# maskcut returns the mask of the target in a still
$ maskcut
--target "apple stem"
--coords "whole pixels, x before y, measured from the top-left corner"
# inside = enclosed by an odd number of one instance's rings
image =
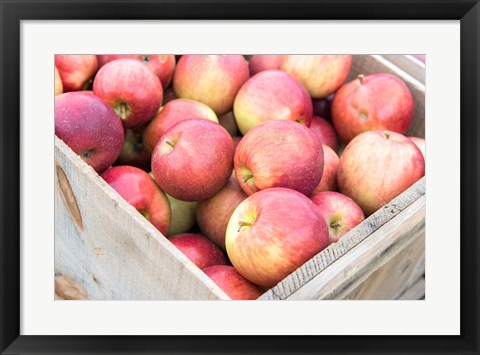
[[[331,228],[336,228],[340,227],[340,223],[339,222],[336,222],[331,224],[330,225]]]
[[[359,80],[361,85],[363,85],[364,81],[364,76],[363,74],[359,74],[357,77]]]
[[[167,140],[167,141],[164,142],[170,146],[170,147],[175,148],[175,144]]]
[[[240,231],[240,229],[244,227],[248,227],[252,225],[254,223],[244,221],[240,221],[239,223],[239,227],[238,231]]]
[[[388,139],[390,139],[390,132],[385,132],[385,137]]]
[[[242,181],[245,183],[252,178],[253,178],[253,175],[251,174],[247,174],[249,175],[246,175],[242,177]]]

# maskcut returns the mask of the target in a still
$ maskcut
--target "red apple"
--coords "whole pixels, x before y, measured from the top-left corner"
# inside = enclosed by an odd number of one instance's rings
[[[55,71],[54,90],[54,95],[56,96],[63,93],[63,86],[60,75],[55,65]]]
[[[307,90],[312,98],[325,98],[336,91],[346,80],[350,71],[352,60],[352,55],[285,55],[282,60],[280,69],[284,71],[306,87]]]
[[[363,221],[365,217],[361,208],[350,198],[340,193],[332,191],[324,191],[313,195],[311,199],[319,208],[321,214],[325,221],[329,231],[329,244],[337,242],[341,237]]]
[[[406,84],[399,78],[391,74],[382,73],[364,76],[360,75],[356,79],[344,85],[337,91],[333,100],[331,109],[333,125],[339,137],[347,143],[359,134],[371,130],[387,130],[403,134],[407,131],[413,118],[414,110],[413,98]]]
[[[234,162],[235,174],[242,189],[249,195],[261,190],[273,187],[284,187],[293,189],[309,196],[319,183],[323,173],[324,163],[322,144],[314,133],[308,128],[296,122],[283,120],[273,120],[256,127],[247,133],[239,143],[235,151]]]
[[[261,296],[263,293],[262,289],[258,286],[252,283],[239,274],[234,267],[227,265],[214,265],[201,270],[211,279],[233,300],[254,300]]]
[[[178,122],[188,119],[207,119],[218,123],[217,117],[213,110],[204,104],[200,102],[188,99],[175,99],[166,104],[146,127],[143,137],[147,149],[151,152],[153,151],[157,143],[163,135],[167,131]]]
[[[232,139],[226,130],[217,123],[202,119],[189,119],[178,123],[166,132],[157,144],[152,155],[152,170],[155,180],[162,190],[175,198],[186,201],[198,201],[206,199],[212,196],[226,184],[232,172],[232,163],[234,151]]]
[[[237,125],[233,112],[234,111],[231,111],[223,115],[218,118],[219,123],[227,130],[232,137],[239,135],[239,131]]]
[[[96,73],[98,68],[97,59],[95,55],[55,55],[55,65],[59,72],[62,82],[64,92],[84,90],[89,88]]]
[[[310,126],[313,113],[312,103],[305,88],[287,74],[279,70],[267,70],[259,73],[248,80],[240,89],[235,99],[234,106],[234,113],[238,128],[245,135],[248,131],[262,123],[272,120],[289,120],[299,122],[306,126]]]
[[[255,193],[239,204],[233,213],[228,225],[226,235],[226,250],[232,264],[242,276],[254,283],[264,287],[271,288],[323,249],[328,245],[328,230],[324,220],[318,208],[308,197],[294,190],[283,188],[272,188]]]
[[[137,167],[145,171],[149,171],[151,166],[151,154],[145,147],[142,136],[143,131],[143,127],[131,129],[129,128],[125,129],[125,139],[124,144],[115,165],[128,165],[132,166]]]
[[[55,134],[61,139],[77,154],[88,164],[92,166],[97,172],[101,172],[113,164],[118,157],[122,148],[124,141],[124,132],[122,124],[120,120],[113,110],[104,102],[93,94],[80,91],[76,92],[65,93],[55,96]]]
[[[227,261],[224,254],[222,252],[213,242],[201,235],[192,233],[185,233],[172,236],[168,238],[170,242],[183,253],[198,267],[202,269],[215,265],[225,265]]]
[[[276,69],[280,69],[281,59],[282,61],[282,55],[254,55],[249,59],[249,63],[250,75],[252,76],[260,72],[265,70]]]
[[[172,87],[173,86],[170,86],[164,90],[164,94],[163,103],[164,106],[171,101],[172,101],[178,98],[175,93]]]
[[[135,127],[144,125],[152,119],[157,112],[163,100],[163,91],[162,86],[158,78],[144,65],[138,61],[133,59],[117,59],[106,64],[99,70],[94,80],[93,90],[95,94],[110,105],[122,120],[125,127]]]
[[[311,194],[315,194],[324,191],[337,191],[337,173],[339,162],[339,157],[328,145],[322,144],[324,155],[324,168],[322,176],[320,182]]]
[[[425,149],[425,139],[420,137],[413,137],[411,136],[407,138],[411,139],[414,142],[421,151],[424,158],[425,160],[425,154],[426,150]]]
[[[196,209],[196,216],[198,224],[203,234],[206,236],[222,249],[225,250],[225,235],[229,219],[235,209],[247,196],[240,187],[236,179],[235,175],[232,175],[226,185],[218,192],[213,196],[208,199],[199,202]]]
[[[326,98],[318,99],[312,99],[313,108],[313,112],[315,116],[318,116],[323,118],[329,121],[331,121],[331,102],[333,101],[334,95],[333,93]]]
[[[335,131],[332,125],[326,120],[321,117],[313,116],[312,122],[309,128],[315,133],[322,143],[330,147],[336,152],[338,151],[339,145],[338,139]]]
[[[105,170],[100,176],[131,205],[138,211],[160,231],[163,235],[167,235],[170,225],[171,212],[169,202],[166,196],[158,187],[147,172],[135,167],[127,166],[118,166]]]
[[[233,102],[236,95],[241,86],[249,77],[248,61],[241,55],[183,55],[178,62],[174,75],[173,82],[173,88],[178,97],[183,98],[187,98],[202,102],[212,108],[218,116],[220,116],[232,110]]]
[[[134,59],[139,61],[146,65],[153,73],[157,76],[161,83],[163,88],[165,88],[169,86],[171,82],[175,68],[175,63],[176,63],[174,55],[97,55],[99,67],[100,68],[107,63],[117,59],[126,58]]]
[[[170,236],[190,231],[196,222],[196,217],[195,213],[197,202],[191,202],[179,200],[167,194],[167,197],[170,203],[171,211],[171,218],[170,229],[167,236]]]
[[[418,147],[408,138],[399,133],[383,130],[365,132],[355,137],[346,147],[341,156],[337,173],[337,181],[340,192],[353,199],[362,209],[365,215],[369,216],[403,192],[423,176],[425,167],[423,155]]]

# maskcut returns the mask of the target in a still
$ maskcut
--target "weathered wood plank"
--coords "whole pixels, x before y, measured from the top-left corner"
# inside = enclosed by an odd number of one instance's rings
[[[400,300],[418,300],[425,299],[425,279],[424,277],[420,277],[415,283],[396,299]]]
[[[412,243],[390,260],[383,266],[374,272],[360,285],[352,292],[344,298],[349,299],[388,300],[394,300],[412,285],[407,282],[414,276],[416,281],[423,273],[423,269],[420,275],[415,271],[420,269],[419,264],[423,264],[425,249],[425,231],[424,228],[417,232]]]
[[[115,192],[91,167],[86,164],[69,148],[60,139],[56,138],[55,145],[56,176],[55,207],[55,272],[75,280],[83,287],[88,299],[105,300],[159,300],[176,299],[180,300],[229,299],[227,295],[141,215]]]
[[[385,54],[381,56],[389,61],[402,70],[410,75],[417,80],[423,84],[425,84],[425,68],[426,68],[424,63],[417,59],[412,55],[385,55]]]
[[[312,283],[312,279],[321,278],[325,271],[333,265],[339,273],[343,273],[339,265],[352,269],[349,264],[340,263],[341,260],[349,260],[349,254],[358,245],[367,238],[369,239],[374,235],[387,240],[387,230],[383,228],[388,222],[397,223],[399,228],[408,228],[410,222],[404,218],[405,212],[417,201],[424,197],[425,191],[425,179],[424,177],[406,191],[349,232],[336,243],[331,245],[311,259],[273,288],[260,297],[263,299],[286,299],[307,285]],[[424,203],[422,207],[423,212],[417,214],[424,214]],[[303,292],[301,294],[306,297]]]

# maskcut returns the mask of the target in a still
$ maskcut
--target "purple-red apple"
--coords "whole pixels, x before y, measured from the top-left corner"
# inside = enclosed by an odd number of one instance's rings
[[[81,91],[65,93],[55,96],[55,134],[61,139],[78,155],[97,172],[101,172],[113,164],[118,157],[122,148],[124,141],[124,132],[122,124],[120,120],[111,107],[93,94]]]
[[[323,144],[324,160],[324,168],[322,176],[320,182],[311,194],[315,194],[324,191],[337,191],[337,173],[339,161],[338,155],[327,145]]]
[[[319,183],[322,176],[324,165],[324,155],[321,142],[313,132],[307,127],[294,121],[282,120],[274,120],[262,124],[249,131],[242,139],[235,150],[234,163],[235,173],[241,188],[249,195],[258,191],[274,187],[284,187],[296,190],[309,196]]]
[[[411,136],[407,138],[411,139],[414,142],[421,151],[424,158],[425,160],[425,139],[420,137],[415,137]]]
[[[61,78],[57,68],[55,65],[55,70],[54,89],[54,95],[56,96],[63,93],[63,86]]]
[[[313,195],[311,199],[319,208],[321,214],[324,218],[329,231],[329,244],[336,242],[345,234],[363,221],[365,218],[363,211],[352,199],[340,193],[332,191],[324,191]]]
[[[170,236],[190,231],[195,224],[196,220],[196,216],[195,212],[197,204],[197,202],[192,202],[179,200],[167,194],[167,197],[170,203],[171,211],[171,219],[170,228],[169,232],[167,236]]]
[[[155,180],[162,190],[175,198],[186,201],[198,201],[206,199],[212,196],[226,184],[232,172],[232,164],[234,151],[232,138],[226,130],[219,124],[206,119],[189,119],[177,123],[164,134],[156,145],[152,155],[152,170]]]
[[[248,197],[240,187],[235,176],[233,173],[227,184],[218,192],[213,196],[208,199],[198,202],[196,210],[196,219],[202,233],[223,250],[225,250],[225,235],[228,223],[231,216],[236,207],[244,200]]]
[[[188,99],[175,99],[166,104],[150,122],[146,127],[143,136],[146,148],[151,152],[154,150],[155,146],[162,136],[167,131],[178,122],[189,119],[207,119],[218,123],[217,117],[214,111],[206,105],[200,102]]]
[[[333,100],[334,94],[330,94],[327,98],[317,99],[312,99],[313,108],[313,112],[315,116],[318,116],[323,118],[329,121],[331,121],[331,103]]]
[[[239,274],[233,266],[225,265],[214,265],[201,270],[213,281],[233,300],[256,300],[264,291],[258,286],[249,281]]]
[[[352,60],[352,55],[284,55],[280,68],[299,82],[306,88],[312,98],[325,98],[336,91],[346,80],[350,71]]]
[[[64,92],[84,90],[85,89],[89,89],[93,78],[97,72],[98,66],[96,55],[55,55],[55,65],[59,72],[62,82]]]
[[[258,73],[262,71],[273,69],[280,69],[281,61],[282,59],[282,55],[252,55],[249,61],[250,76],[253,76]]]
[[[410,139],[399,133],[385,130],[363,132],[357,136],[347,145],[340,158],[337,174],[337,180],[339,191],[351,198],[360,206],[367,217],[399,195],[424,176],[425,165],[423,156],[420,150]]]
[[[311,121],[310,129],[315,133],[322,143],[330,147],[336,152],[338,151],[339,145],[338,139],[334,128],[331,123],[321,117],[313,116],[312,123]]]
[[[406,84],[399,78],[393,75],[385,73],[381,73],[364,76],[362,75],[341,87],[336,93],[332,103],[331,112],[333,125],[339,137],[347,143],[357,135],[366,131],[377,130],[386,130],[404,134],[408,129],[413,118],[414,110],[413,98]]]
[[[133,127],[142,126],[151,120],[158,111],[163,99],[163,90],[160,81],[154,73],[139,61],[134,59],[117,59],[106,64],[100,69],[94,79],[93,88],[94,94],[99,97],[111,106],[122,120],[124,126],[128,128]]]
[[[202,102],[212,108],[218,117],[232,110],[233,102],[238,91],[243,84],[249,77],[249,72],[248,63],[242,55],[183,55],[178,62],[174,75],[173,82],[173,87],[177,96],[181,98],[187,98]]]
[[[174,55],[97,55],[98,61],[98,67],[100,68],[107,63],[117,59],[126,58],[134,59],[139,61],[146,65],[153,73],[157,76],[161,83],[163,88],[165,88],[169,86],[171,82],[175,68],[176,61]]]
[[[248,80],[240,89],[234,101],[234,115],[239,129],[244,136],[248,131],[262,123],[273,120],[288,120],[298,122],[306,126],[310,126],[313,114],[312,102],[305,88],[294,79],[285,73],[279,70],[267,70],[259,73]]]
[[[145,147],[142,136],[143,130],[143,126],[138,128],[125,128],[125,139],[124,144],[115,165],[125,165],[134,166],[139,168],[145,171],[149,171],[151,167],[151,153]]]
[[[215,265],[224,265],[228,263],[225,256],[219,248],[211,241],[202,235],[193,233],[176,234],[168,238],[171,243],[184,254],[198,267],[202,269]]]
[[[148,173],[138,168],[130,166],[115,166],[104,171],[101,176],[111,187],[150,222],[155,227],[165,236],[167,235],[170,225],[171,212],[169,202],[166,196],[158,187]]]
[[[229,112],[223,115],[218,118],[219,123],[227,130],[232,137],[239,135],[239,130],[232,110]]]
[[[254,193],[236,207],[228,224],[226,235],[226,250],[232,264],[240,274],[250,281],[260,286],[269,288],[274,286],[280,281],[322,250],[328,245],[328,230],[325,222],[317,206],[306,196],[294,190],[283,188],[272,188]]]

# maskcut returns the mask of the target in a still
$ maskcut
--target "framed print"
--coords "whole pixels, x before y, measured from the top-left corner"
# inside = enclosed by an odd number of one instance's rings
[[[147,2],[2,1],[2,91],[0,127],[1,265],[1,352],[7,354],[40,353],[402,353],[478,353],[478,136],[479,5],[476,1],[336,2],[320,1],[232,2],[151,1]],[[326,174],[329,148],[340,162],[331,187],[350,197],[362,214],[344,237],[335,237],[341,216],[320,216],[329,208],[316,195]],[[322,115],[338,140],[325,147],[311,125]],[[238,196],[233,209],[227,213],[219,194],[233,181]],[[138,197],[128,200],[136,186],[146,199],[156,195],[154,210],[139,206]],[[91,137],[77,128],[97,116],[93,122],[103,134]],[[379,111],[383,125],[356,128],[356,122],[372,121]],[[175,118],[175,111],[188,110],[203,120]],[[264,254],[247,249],[257,240],[268,245]],[[230,286],[226,269],[249,291]],[[130,141],[135,154],[145,154],[147,160],[133,160],[127,150]],[[336,68],[316,76],[304,68]],[[370,162],[378,156],[388,163],[388,170]],[[96,160],[103,143],[111,151]],[[271,168],[271,175],[256,172],[258,166]],[[191,253],[192,244],[209,252]],[[154,122],[176,122],[165,128]],[[369,147],[358,143],[367,135]],[[225,219],[217,238],[214,230]],[[165,132],[152,138],[154,128]],[[181,159],[170,160],[186,148]],[[396,148],[386,153],[385,142]],[[385,180],[380,190],[375,179]],[[287,144],[303,149],[284,149]],[[376,165],[373,175],[366,167]],[[281,120],[270,119],[273,111]]]

